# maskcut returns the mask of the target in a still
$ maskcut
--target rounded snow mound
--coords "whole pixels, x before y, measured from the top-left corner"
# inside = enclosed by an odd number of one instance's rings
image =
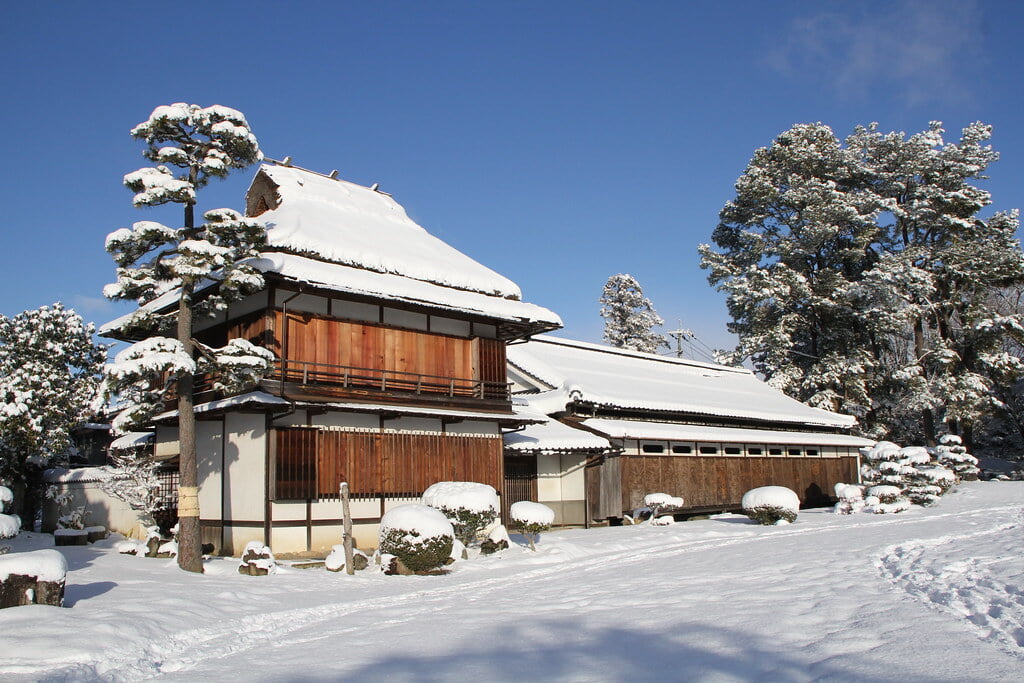
[[[679,508],[683,506],[684,502],[682,497],[671,496],[665,493],[652,493],[646,495],[644,499],[644,505],[648,507]]]
[[[473,482],[444,481],[433,484],[422,495],[421,504],[439,509],[443,508],[451,510],[461,508],[477,513],[489,511],[497,512],[499,508],[499,500],[496,490],[491,486],[486,484]]]
[[[545,526],[552,524],[555,516],[554,511],[549,507],[540,503],[529,501],[520,501],[512,504],[509,513],[511,518],[521,524],[533,524]]]
[[[931,460],[931,455],[925,447],[917,446],[908,446],[899,450],[899,457],[902,462],[913,465],[928,464]]]
[[[407,504],[393,508],[385,513],[380,524],[380,532],[381,536],[392,530],[407,532],[406,541],[416,543],[429,539],[444,536],[455,537],[452,525],[444,514],[435,508],[422,504]],[[411,532],[416,532],[417,536],[413,536]]]
[[[867,496],[875,497],[881,499],[888,497],[896,497],[901,495],[902,491],[899,487],[888,485],[877,485],[869,488],[867,492]]]
[[[7,539],[12,538],[18,535],[21,527],[21,519],[16,515],[0,514],[0,539]]]
[[[863,451],[866,459],[870,461],[888,460],[892,459],[902,448],[895,443],[888,441],[879,441],[871,448]]]
[[[788,488],[780,486],[767,486],[751,489],[745,493],[741,501],[741,507],[745,510],[750,510],[761,507],[776,507],[796,513],[799,509],[800,502],[796,493]]]
[[[856,501],[863,500],[864,496],[864,490],[862,486],[858,485],[841,483],[836,483],[834,488],[837,498],[844,501]]]

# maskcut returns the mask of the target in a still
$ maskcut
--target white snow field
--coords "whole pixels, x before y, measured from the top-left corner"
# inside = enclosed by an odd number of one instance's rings
[[[916,508],[898,515],[837,515],[828,510],[803,511],[792,526],[762,527],[736,514],[660,527],[646,525],[543,533],[536,553],[516,546],[499,555],[458,562],[448,576],[386,576],[370,570],[352,576],[284,567],[276,575],[253,577],[237,575],[236,560],[210,560],[205,576],[182,573],[170,561],[117,555],[113,538],[91,547],[61,547],[69,566],[66,609],[38,606],[0,610],[0,677],[4,680],[137,680],[155,677],[186,680],[589,681],[659,680],[736,681],[1021,681],[1024,672],[1024,482],[979,482],[962,485],[933,508]],[[24,534],[7,542],[15,552],[52,545],[52,536]]]

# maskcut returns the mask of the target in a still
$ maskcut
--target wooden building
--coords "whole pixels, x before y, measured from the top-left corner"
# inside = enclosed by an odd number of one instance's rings
[[[277,552],[324,551],[341,539],[340,481],[350,483],[357,540],[364,547],[376,546],[377,523],[388,507],[418,498],[426,487],[441,480],[471,480],[503,487],[502,431],[532,422],[513,412],[506,372],[506,343],[560,327],[558,315],[522,300],[518,286],[426,232],[388,194],[294,167],[263,165],[246,196],[247,214],[266,222],[269,245],[254,265],[265,274],[266,289],[230,306],[224,314],[196,325],[197,340],[216,347],[240,336],[271,349],[278,359],[274,370],[256,390],[232,397],[201,390],[196,405],[201,523],[205,540],[223,554],[238,554],[249,540],[264,541]],[[156,457],[173,459],[178,453],[176,413],[170,412],[157,419],[155,448]],[[169,299],[148,304],[156,308],[173,305]]]
[[[858,481],[858,449],[874,442],[848,434],[856,422],[852,417],[809,407],[771,388],[748,370],[630,351],[547,336],[509,347],[509,377],[522,414],[549,420],[505,436],[507,462],[515,462],[519,489],[536,492],[536,498],[555,508],[559,524],[580,524],[619,517],[643,504],[644,495],[658,491],[685,498],[688,512],[720,511],[738,508],[743,492],[758,486],[781,485],[795,490],[806,507],[831,503],[834,483]],[[521,481],[535,479],[532,488]]]

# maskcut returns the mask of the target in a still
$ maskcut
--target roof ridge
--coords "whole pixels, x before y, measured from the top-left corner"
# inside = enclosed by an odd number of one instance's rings
[[[731,372],[741,374],[753,374],[750,369],[733,367],[720,364],[702,362],[689,359],[668,357],[656,354],[620,348],[589,342],[558,337],[550,335],[539,335],[531,337],[531,341],[582,349],[599,353],[629,357],[674,365],[679,365],[725,372]]]

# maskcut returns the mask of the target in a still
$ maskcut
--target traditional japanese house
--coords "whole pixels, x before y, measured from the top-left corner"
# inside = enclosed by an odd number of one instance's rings
[[[375,547],[377,523],[387,507],[417,499],[425,488],[440,480],[463,480],[487,483],[501,490],[503,475],[502,432],[532,422],[513,412],[506,372],[506,343],[560,327],[558,315],[521,300],[519,287],[423,230],[387,193],[289,166],[263,165],[246,196],[247,214],[266,223],[269,245],[255,265],[265,274],[266,288],[196,327],[197,340],[216,347],[238,336],[271,349],[279,360],[257,390],[233,397],[200,392],[196,403],[200,512],[204,539],[222,553],[239,553],[249,540],[264,541],[277,552],[323,551],[341,539],[340,482],[349,482],[358,543]],[[154,450],[159,459],[177,455],[176,412],[158,418]],[[158,299],[149,306],[170,306]]]
[[[556,522],[569,525],[622,517],[624,513],[642,506],[646,493],[661,492],[684,497],[687,513],[738,509],[743,492],[758,486],[779,485],[795,490],[806,507],[831,503],[834,483],[858,481],[858,449],[874,442],[850,435],[855,418],[810,407],[770,387],[749,370],[642,353],[543,335],[508,348],[509,378],[523,414],[547,416],[548,421],[505,436],[507,493],[541,501],[557,510]]]

